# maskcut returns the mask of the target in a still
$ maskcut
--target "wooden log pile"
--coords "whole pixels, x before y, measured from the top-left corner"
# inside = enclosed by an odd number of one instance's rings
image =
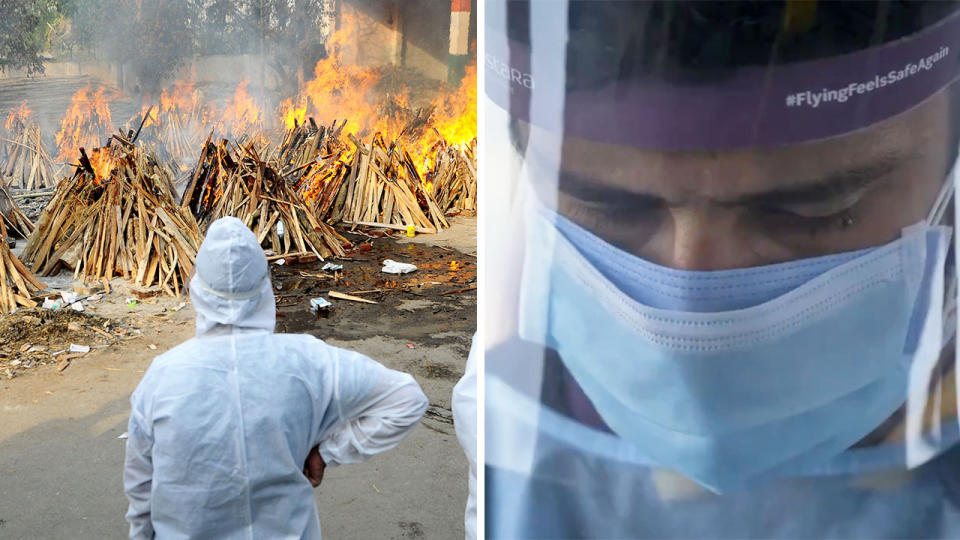
[[[477,154],[476,150],[477,140],[473,139],[470,144],[464,147],[449,146],[442,140],[438,141],[430,151],[435,156],[431,170],[425,174],[428,189],[445,215],[449,216],[464,212],[475,213],[477,206]]]
[[[200,128],[201,120],[198,112],[191,111],[185,112],[173,111],[162,114],[158,121],[158,140],[160,146],[167,155],[181,163],[191,163],[196,160],[197,152],[203,141],[203,134]]]
[[[359,142],[351,133],[343,137],[342,132],[345,122],[327,127],[317,126],[312,117],[284,133],[282,141],[270,158],[283,173],[285,179],[302,193],[318,218],[333,224],[342,222],[354,226],[375,226],[403,230],[409,225],[419,232],[435,232],[449,226],[445,216],[476,210],[476,142],[465,148],[450,146],[433,130],[439,140],[429,151],[435,156],[433,166],[422,177],[404,140],[422,141],[424,128],[429,118],[429,112],[417,111],[395,139],[388,143],[379,132],[366,143]]]
[[[449,226],[442,211],[424,184],[410,154],[398,139],[388,144],[379,132],[373,136],[368,144],[363,144],[350,136],[358,150],[354,156],[351,171],[343,183],[344,196],[343,201],[344,209],[339,219],[354,226],[361,225],[381,226],[401,229],[413,225],[418,232],[436,232]]]
[[[0,186],[0,221],[6,228],[6,233],[12,234],[16,237],[26,239],[34,229],[34,226],[27,216],[21,211],[6,189]],[[0,238],[1,242],[6,236]]]
[[[14,255],[6,242],[1,240],[6,238],[8,233],[4,221],[0,219],[0,314],[10,313],[18,307],[36,307],[36,302],[32,300],[32,296],[45,288],[44,284],[38,280],[34,274]]]
[[[303,124],[297,124],[291,129],[284,131],[281,141],[276,148],[265,155],[265,159],[271,162],[289,183],[300,185],[308,175],[303,171],[316,163],[328,161],[332,155],[351,150],[352,146],[341,137],[347,121],[344,120],[338,124],[336,120],[329,126],[318,126],[311,116]]]
[[[343,182],[354,168],[356,146],[341,136],[347,121],[334,122],[329,126],[318,126],[312,117],[305,122],[286,131],[280,144],[269,157],[289,185],[300,192],[316,217],[328,223],[335,224],[341,219],[346,192],[340,189]]]
[[[72,177],[61,182],[42,214],[23,254],[33,271],[45,276],[55,274],[64,263],[73,269],[75,277],[88,282],[121,276],[139,287],[156,288],[172,296],[179,296],[190,278],[202,237],[194,217],[178,205],[174,198],[169,170],[161,166],[154,155],[118,136],[113,137],[117,143],[95,150],[88,156],[82,147],[80,161]]]
[[[202,112],[200,108],[162,110],[152,106],[130,119],[127,126],[130,130],[126,138],[150,149],[157,157],[159,161],[167,165],[170,170],[175,172],[190,168],[195,163],[204,139],[202,123]]]
[[[39,125],[31,122],[24,122],[19,119],[7,128],[0,145],[2,183],[7,186],[25,190],[32,190],[55,186],[58,180],[59,167],[55,165],[46,148]]]
[[[232,216],[242,220],[255,234],[263,247],[280,255],[312,254],[321,259],[345,254],[344,247],[351,245],[329,225],[319,219],[296,190],[287,184],[275,167],[260,158],[252,142],[242,148],[225,140],[216,145],[207,140],[194,173],[184,193],[181,204],[184,209],[191,212],[203,228],[221,217]]]

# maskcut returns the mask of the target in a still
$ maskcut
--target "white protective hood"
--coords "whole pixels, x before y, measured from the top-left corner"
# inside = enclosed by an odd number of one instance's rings
[[[195,274],[190,284],[190,296],[197,314],[196,323],[198,337],[213,331],[227,331],[229,327],[236,329],[273,331],[275,326],[275,301],[269,277],[269,268],[266,257],[255,236],[238,218],[226,217],[215,221],[210,227],[196,258]]]

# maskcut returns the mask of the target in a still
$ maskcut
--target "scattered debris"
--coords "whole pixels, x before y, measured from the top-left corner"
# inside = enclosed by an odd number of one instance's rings
[[[39,308],[25,309],[0,317],[0,374],[10,370],[11,377],[23,371],[42,365],[57,365],[60,360],[70,360],[86,355],[90,352],[71,352],[71,345],[78,345],[80,351],[93,349],[117,342],[118,336],[134,331],[116,322],[98,316],[66,309],[48,310]]]
[[[321,297],[310,299],[310,305],[312,310],[317,311],[328,309],[333,306],[331,302]]]
[[[343,265],[331,263],[327,262],[320,270],[324,272],[331,271],[343,271]]]
[[[378,302],[362,298],[352,295],[335,291],[329,291],[329,296],[333,298],[363,303],[372,304],[377,304]]]
[[[71,344],[69,348],[69,353],[80,353],[85,354],[90,351],[90,347],[85,345]]]
[[[447,291],[440,294],[444,296],[462,293],[467,291],[476,290],[478,285],[474,284],[473,285],[466,287],[458,289]]]
[[[407,263],[402,263],[394,261],[390,259],[383,260],[382,272],[392,274],[404,274],[413,272],[419,269],[415,265]]]

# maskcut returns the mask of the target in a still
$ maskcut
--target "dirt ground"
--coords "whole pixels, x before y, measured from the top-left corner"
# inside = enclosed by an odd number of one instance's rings
[[[401,446],[364,464],[329,469],[316,497],[325,538],[462,538],[468,467],[455,435],[450,408],[452,387],[462,374],[476,322],[476,219],[461,217],[448,232],[406,240],[348,233],[357,247],[342,261],[343,271],[322,271],[323,263],[271,265],[278,307],[277,331],[310,333],[334,345],[361,351],[391,368],[411,372],[427,394],[431,404],[421,423]],[[81,292],[103,295],[84,300],[85,312],[32,310],[0,318],[0,494],[0,538],[124,538],[127,530],[123,518],[126,507],[121,481],[124,441],[117,438],[126,431],[130,395],[154,356],[193,336],[193,311],[187,298],[156,297],[128,305],[129,292],[121,281],[115,280],[108,295],[98,289]],[[387,258],[418,265],[419,271],[398,277],[380,273],[381,262]],[[326,313],[316,314],[309,307],[310,299],[323,296],[334,304]],[[71,290],[70,275],[44,280],[58,290]],[[330,290],[373,300],[372,304],[333,299]],[[91,347],[90,353],[69,353],[70,344]]]

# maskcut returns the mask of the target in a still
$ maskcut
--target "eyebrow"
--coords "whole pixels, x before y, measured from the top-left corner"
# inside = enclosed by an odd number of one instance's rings
[[[797,182],[792,185],[765,192],[745,195],[720,203],[724,205],[781,205],[786,206],[808,204],[833,200],[864,191],[898,169],[907,157],[903,155],[887,154],[866,165],[833,172],[819,179]]]
[[[833,200],[862,192],[886,177],[901,166],[908,156],[900,154],[886,154],[868,164],[829,173],[825,176],[810,180],[796,182],[787,186],[768,191],[743,195],[730,199],[713,201],[717,204],[724,206],[765,205],[780,205],[785,206],[818,203]],[[640,201],[649,202],[653,201],[666,202],[663,197],[649,192],[633,191],[617,187],[599,185],[587,177],[566,171],[561,171],[559,178],[559,189],[574,196],[584,196],[589,199],[613,201],[628,203]]]

